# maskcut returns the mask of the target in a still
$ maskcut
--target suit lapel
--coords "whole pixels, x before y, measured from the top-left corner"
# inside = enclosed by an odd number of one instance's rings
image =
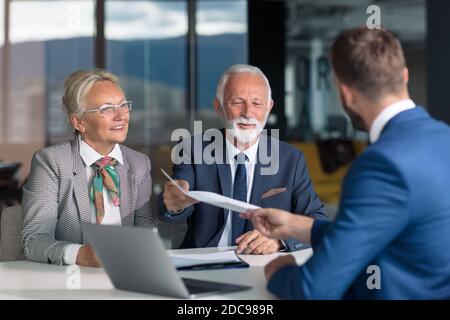
[[[81,223],[92,223],[92,214],[89,196],[89,190],[87,182],[86,168],[84,163],[80,155],[79,150],[78,135],[71,141],[71,145],[73,164],[73,189],[74,195],[76,202],[78,208],[79,216]],[[83,243],[87,243],[87,239],[83,233],[82,234]]]
[[[257,158],[254,170],[253,183],[251,192],[250,203],[257,206],[261,206],[261,195],[267,190],[271,176],[267,175],[261,176],[261,169],[269,166],[271,164],[262,164],[260,160],[259,151],[260,153],[259,147],[258,149]],[[268,149],[270,153],[270,137],[265,136],[265,137],[260,136],[259,144],[268,142],[268,146],[267,151]]]
[[[218,193],[228,197],[232,196],[231,195],[231,174],[229,165],[225,163],[221,164],[216,164],[219,179],[221,188]],[[208,242],[207,246],[217,246],[220,240],[222,233],[224,227],[226,222],[225,214],[225,209],[220,209],[217,218],[215,226],[211,226],[211,228],[215,228],[215,232],[213,237]]]
[[[254,170],[253,181],[250,199],[250,203],[257,206],[261,206],[261,197],[263,193],[267,190],[270,185],[270,181],[271,177],[270,175],[261,175],[262,168],[268,167],[271,163],[265,164],[261,163],[259,155],[260,151],[258,147],[257,159]],[[268,149],[270,153],[270,137],[266,136],[264,137],[260,136],[259,144],[268,142]],[[253,230],[253,226],[250,220],[246,220],[245,225],[244,232],[248,231]]]
[[[227,197],[231,197],[231,176],[230,165],[228,164],[217,164],[217,168],[221,187],[222,194]]]
[[[227,158],[225,141],[224,134],[223,130],[221,130],[223,135],[222,137],[223,141],[223,145],[222,154],[223,158],[217,160],[222,160],[221,163],[216,162],[217,173],[219,178],[220,186],[221,190],[218,190],[218,193],[231,198],[231,175],[230,166],[227,162]],[[220,240],[221,235],[226,222],[225,216],[225,210],[221,209],[217,217],[216,231],[214,237],[208,242],[208,246],[217,246]]]
[[[221,161],[221,163],[216,164],[221,187],[221,194],[227,197],[231,197],[231,174],[230,165],[228,162],[228,157],[226,151],[226,145],[225,136],[223,130],[222,131],[223,136],[222,153],[223,159],[218,159],[223,161]]]
[[[116,167],[117,171],[119,175],[120,183],[120,212],[122,223],[122,225],[130,226],[134,226],[134,217],[133,213],[135,206],[133,193],[133,189],[135,176],[129,174],[129,166],[128,161],[126,154],[122,147],[121,149],[123,157],[123,164],[118,163]]]

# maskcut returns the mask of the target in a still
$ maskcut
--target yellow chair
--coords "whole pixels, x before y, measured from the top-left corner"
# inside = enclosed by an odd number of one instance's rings
[[[331,174],[324,172],[321,165],[317,144],[313,142],[291,142],[290,144],[303,152],[305,157],[308,169],[310,175],[315,189],[318,194],[321,201],[327,204],[338,204],[340,198],[342,181],[350,165],[343,166]],[[357,141],[353,141],[353,145],[357,154],[361,153],[367,145],[365,143]]]

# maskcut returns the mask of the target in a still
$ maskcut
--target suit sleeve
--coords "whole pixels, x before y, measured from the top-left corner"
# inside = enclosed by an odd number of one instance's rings
[[[138,192],[135,214],[135,225],[139,226],[148,227],[157,227],[158,223],[157,219],[155,217],[151,211],[151,204],[150,200],[152,188],[151,169],[151,164],[149,158],[145,155],[145,167],[146,169],[142,179],[137,186],[137,194]]]
[[[339,214],[334,222],[330,224],[315,222],[312,235],[314,254],[306,264],[300,267],[290,266],[282,268],[275,273],[268,284],[268,290],[284,299],[338,299],[343,297],[358,277],[368,266],[373,259],[391,242],[399,235],[407,224],[409,219],[409,210],[408,206],[409,190],[400,170],[384,156],[371,151],[356,160],[345,179]]]
[[[58,196],[59,182],[58,171],[50,165],[55,162],[50,155],[40,151],[33,156],[30,173],[26,184],[23,188],[23,194],[22,203],[24,216],[23,225],[22,239],[25,255],[28,260],[47,263],[62,265],[64,249],[70,243],[63,241],[57,241],[55,238],[55,232],[58,220]]]
[[[315,191],[309,174],[307,168],[305,159],[302,152],[299,152],[299,156],[296,163],[294,183],[292,195],[292,212],[296,214],[303,214],[315,219],[328,220],[328,218],[324,213],[324,207]],[[289,251],[294,251],[308,247],[308,246],[295,239],[286,239],[284,242]]]
[[[189,185],[189,190],[195,190],[195,176],[192,153],[190,144],[183,141],[179,143],[182,161],[182,162],[178,164],[174,164],[172,167],[172,178],[176,180],[186,180]],[[170,213],[164,204],[163,198],[161,193],[158,200],[159,202],[159,219],[164,222],[170,223],[173,222],[183,221],[189,217],[192,213],[194,209],[193,205],[186,208],[182,211],[178,213]]]

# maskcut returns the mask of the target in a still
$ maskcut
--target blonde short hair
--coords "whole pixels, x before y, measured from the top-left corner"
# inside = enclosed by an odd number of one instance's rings
[[[64,110],[68,117],[75,115],[81,115],[83,111],[82,103],[88,91],[92,88],[94,84],[100,81],[109,81],[119,86],[118,79],[115,75],[105,70],[99,69],[95,69],[93,70],[80,70],[73,73],[67,78],[64,84],[64,94],[62,100]]]

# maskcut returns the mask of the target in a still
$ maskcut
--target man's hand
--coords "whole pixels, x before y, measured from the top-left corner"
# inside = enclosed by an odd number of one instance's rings
[[[236,239],[236,243],[238,244],[237,253],[250,254],[268,254],[276,252],[280,249],[280,242],[274,239],[270,239],[264,236],[257,230],[252,230],[242,235]]]
[[[295,238],[305,243],[311,243],[311,230],[314,220],[311,218],[299,215],[295,215],[283,210],[268,208],[261,208],[263,209],[250,210],[240,214],[241,218],[251,219],[254,226],[263,235],[270,238],[280,239]]]
[[[198,202],[182,193],[172,182],[167,182],[164,186],[163,198],[166,208],[171,211],[174,212],[182,210],[189,206]],[[189,185],[187,181],[183,180],[174,180],[184,191],[189,192]]]
[[[94,251],[90,245],[83,245],[79,250],[76,259],[76,264],[81,266],[96,267],[100,267],[102,266],[99,260]]]
[[[292,265],[296,265],[296,263],[295,259],[292,255],[288,254],[290,255],[285,255],[278,257],[267,264],[264,269],[265,273],[266,280],[269,281],[274,273],[281,268],[285,266]]]

